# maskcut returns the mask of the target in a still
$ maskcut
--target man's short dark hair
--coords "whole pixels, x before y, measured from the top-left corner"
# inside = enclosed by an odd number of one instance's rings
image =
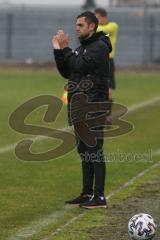
[[[83,17],[85,17],[86,22],[89,24],[94,23],[95,25],[95,29],[94,29],[96,32],[98,25],[98,20],[96,16],[93,12],[89,11],[86,11],[77,16],[77,19]]]
[[[104,8],[98,8],[96,9],[95,10],[95,14],[98,14],[103,17],[107,17],[108,13],[107,12]]]

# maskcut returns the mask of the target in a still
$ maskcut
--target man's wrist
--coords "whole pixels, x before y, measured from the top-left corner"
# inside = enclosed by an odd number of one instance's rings
[[[64,47],[66,48],[62,49],[62,51],[64,55],[65,59],[66,59],[72,55],[73,53],[71,48],[69,47]]]
[[[53,44],[53,48],[56,49],[60,49],[60,46],[57,42]]]
[[[68,47],[65,47],[62,49],[64,53],[67,53],[71,51],[71,48],[67,46]]]
[[[63,45],[65,46],[60,46],[60,50],[61,48],[62,50],[69,47],[68,45]]]

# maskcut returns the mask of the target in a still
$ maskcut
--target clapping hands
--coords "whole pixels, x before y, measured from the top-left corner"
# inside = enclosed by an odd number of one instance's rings
[[[69,40],[68,33],[67,35],[64,31],[60,30],[59,30],[55,36],[53,36],[52,40],[52,44],[54,49],[64,49],[64,48],[69,46]]]

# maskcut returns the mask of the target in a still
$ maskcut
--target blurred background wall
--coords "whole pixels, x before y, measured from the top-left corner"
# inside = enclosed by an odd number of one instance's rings
[[[59,7],[53,6],[42,6],[38,5],[34,6],[29,5],[1,4],[0,7],[0,62],[36,62],[40,63],[53,61],[51,39],[53,34],[55,34],[58,29],[63,29],[69,33],[72,47],[74,48],[78,43],[75,33],[75,24],[76,16],[83,10],[79,7],[73,6],[67,7],[63,6]],[[139,66],[145,64],[160,63],[160,11],[159,4],[144,4],[144,1],[139,1],[139,6],[136,5],[132,6],[135,1],[129,0],[126,5],[125,0],[115,1],[113,7],[113,2],[105,9],[108,11],[110,21],[116,21],[119,25],[119,30],[117,47],[116,62],[118,66]]]

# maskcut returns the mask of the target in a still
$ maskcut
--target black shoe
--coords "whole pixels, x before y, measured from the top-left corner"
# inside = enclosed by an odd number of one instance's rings
[[[106,199],[104,196],[93,196],[92,198],[85,202],[81,204],[80,203],[80,207],[88,209],[99,208],[107,208],[107,204]]]
[[[81,204],[89,200],[92,196],[92,195],[81,193],[80,196],[78,196],[77,198],[70,200],[64,202],[67,204]]]

